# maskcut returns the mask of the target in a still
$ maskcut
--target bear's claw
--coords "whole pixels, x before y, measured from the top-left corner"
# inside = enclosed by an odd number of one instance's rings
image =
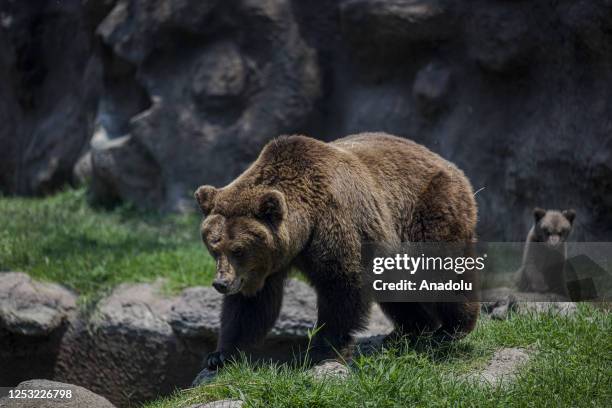
[[[216,370],[222,367],[225,363],[226,358],[224,354],[223,353],[219,351],[215,351],[215,352],[210,353],[207,358],[207,365],[208,369],[212,370]]]

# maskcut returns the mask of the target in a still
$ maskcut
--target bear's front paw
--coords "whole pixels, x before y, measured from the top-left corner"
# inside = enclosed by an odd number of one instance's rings
[[[210,353],[207,358],[207,368],[211,370],[216,370],[222,367],[225,363],[226,359],[225,355],[221,352],[220,351],[217,351]]]

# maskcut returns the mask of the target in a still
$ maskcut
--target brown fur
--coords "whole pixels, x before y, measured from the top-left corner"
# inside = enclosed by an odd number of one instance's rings
[[[521,268],[517,271],[517,283],[518,289],[524,292],[531,292],[557,294],[568,297],[564,267],[567,255],[566,241],[572,229],[573,222],[575,218],[575,210],[569,210],[559,211],[534,208],[534,224],[527,235]]]
[[[222,324],[217,351],[208,358],[210,368],[222,364],[223,358],[262,339],[277,319],[281,303],[283,283],[290,267],[298,267],[308,278],[317,291],[318,324],[321,328],[313,343],[311,358],[315,361],[335,356],[335,351],[343,351],[351,340],[354,332],[363,327],[370,304],[362,292],[361,247],[364,242],[449,241],[471,244],[475,237],[477,211],[470,183],[459,169],[424,147],[408,140],[380,133],[365,133],[351,136],[329,143],[302,136],[281,137],[267,144],[256,161],[238,178],[220,190],[206,185],[199,188],[196,197],[206,217],[202,225],[203,240],[217,261],[217,278],[214,286],[226,293],[222,313]],[[476,323],[479,307],[475,302],[424,305],[415,303],[384,303],[380,306],[395,323],[398,332],[405,334],[427,331],[455,338],[470,332]]]

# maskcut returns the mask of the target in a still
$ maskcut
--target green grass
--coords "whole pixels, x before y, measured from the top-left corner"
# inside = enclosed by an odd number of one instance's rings
[[[514,316],[508,321],[481,320],[475,332],[460,342],[441,348],[429,346],[387,350],[371,356],[358,358],[348,380],[313,380],[305,370],[272,365],[257,367],[244,361],[226,368],[212,384],[178,392],[173,396],[148,404],[147,408],[185,407],[192,404],[226,398],[243,398],[249,407],[356,407],[459,406],[490,407],[506,406],[529,407],[612,407],[612,318],[610,314],[582,304],[576,317],[547,316]],[[505,386],[490,387],[466,380],[466,374],[485,365],[497,348],[517,346],[526,347],[536,350],[532,359],[520,372],[516,380]]]
[[[199,216],[195,214],[189,215],[164,215],[157,213],[139,211],[126,205],[111,211],[93,208],[87,203],[85,190],[66,190],[50,198],[38,199],[0,197],[0,271],[23,271],[38,279],[59,282],[77,291],[85,302],[95,300],[120,283],[152,281],[159,277],[166,278],[168,290],[176,290],[185,286],[206,285],[211,282],[214,271],[214,264],[201,243],[199,235]]]
[[[493,321],[483,317],[475,331],[462,341],[440,348],[425,345],[417,348],[399,347],[357,359],[347,381],[315,380],[304,370],[275,365],[256,366],[244,360],[226,368],[212,384],[178,392],[173,396],[148,404],[148,408],[178,407],[225,398],[242,398],[252,407],[325,407],[488,406],[577,406],[612,407],[612,314],[585,304],[574,317],[513,315],[509,321]],[[93,208],[87,204],[84,190],[68,190],[52,197],[42,199],[0,198],[0,271],[23,271],[38,279],[59,282],[79,292],[83,302],[94,301],[120,283],[151,281],[159,277],[165,278],[170,292],[188,286],[210,284],[215,267],[199,240],[199,215],[167,215],[140,211],[124,206],[111,211]],[[534,357],[520,373],[516,381],[505,387],[482,386],[465,380],[466,374],[484,366],[497,348],[514,346],[527,347],[536,351]]]

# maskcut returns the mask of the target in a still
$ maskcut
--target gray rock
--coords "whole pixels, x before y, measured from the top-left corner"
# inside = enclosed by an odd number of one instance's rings
[[[91,191],[93,195],[99,202],[112,203],[120,198],[139,203],[139,207],[148,208],[162,207],[164,198],[161,183],[161,169],[142,148],[142,145],[129,135],[111,139],[106,136],[104,129],[100,129],[94,138],[91,150],[92,182]]]
[[[527,363],[531,356],[528,350],[521,348],[503,348],[495,352],[491,360],[485,368],[480,372],[469,375],[468,378],[487,385],[494,386],[505,385],[514,380],[518,372],[523,365]]]
[[[90,325],[93,331],[116,331],[121,332],[125,327],[137,333],[152,333],[166,335],[170,335],[172,331],[166,320],[172,303],[171,299],[161,296],[162,280],[152,284],[123,284],[114,289],[110,296],[100,301],[95,312],[90,320]]]
[[[20,383],[15,389],[26,392],[30,390],[45,390],[49,391],[62,390],[70,392],[70,398],[62,398],[58,397],[48,398],[40,398],[10,399],[7,397],[0,399],[0,406],[7,408],[52,408],[61,406],[67,408],[80,408],[84,407],[93,408],[112,408],[116,407],[105,398],[90,391],[80,386],[41,379],[35,379]]]
[[[495,305],[491,312],[491,318],[498,320],[503,320],[507,319],[511,309],[512,305],[516,300],[509,298],[502,301]]]
[[[15,384],[28,379],[38,377],[52,378],[57,356],[61,347],[61,341],[70,321],[75,315],[76,296],[66,289],[56,284],[37,282],[24,273],[0,272],[0,367],[10,367],[10,369],[0,369],[0,384]]]
[[[107,398],[117,405],[134,404],[169,394],[177,387],[189,386],[201,367],[202,362],[208,353],[214,349],[218,330],[221,296],[210,288],[199,287],[186,289],[177,297],[164,296],[161,290],[162,282],[120,285],[107,297],[99,301],[93,311],[75,311],[75,295],[57,285],[35,282],[23,273],[2,273],[0,277],[0,307],[3,325],[0,330],[0,365],[13,367],[9,372],[0,371],[0,382],[14,384],[40,374],[68,383],[78,383]],[[281,361],[292,360],[295,353],[305,349],[308,331],[316,323],[316,295],[313,289],[302,281],[292,279],[287,282],[282,309],[276,325],[264,343],[250,351],[251,358]],[[365,342],[382,337],[392,330],[392,326],[376,305],[372,310],[369,326],[358,335],[358,342]],[[209,382],[217,373],[203,370],[195,383]],[[46,305],[42,314],[32,311],[32,304]],[[15,316],[25,317],[28,325],[19,325]],[[47,313],[47,308],[56,312]]]
[[[535,313],[535,314],[550,313],[562,316],[572,316],[577,310],[577,304],[560,295],[554,294],[546,294],[531,292],[519,292],[510,288],[497,288],[499,289],[488,290],[483,292],[483,300],[481,309],[484,313],[488,314],[494,319],[503,320],[507,319],[511,311],[524,314]]]
[[[491,318],[498,320],[503,320],[507,319],[516,302],[515,294],[516,290],[508,287],[500,287],[502,288],[488,289],[481,292],[481,309],[482,313],[490,315]]]
[[[5,329],[12,333],[29,336],[44,336],[59,328],[76,309],[76,295],[60,285],[33,281],[27,274],[15,272],[0,272],[0,327]]]
[[[174,331],[180,336],[190,338],[205,338],[216,339],[217,334],[220,326],[220,313],[221,309],[222,295],[211,287],[194,287],[183,290],[178,299],[173,303],[169,314],[168,321]]]
[[[188,407],[189,408],[239,408],[243,407],[244,403],[243,401],[234,399],[226,399],[224,400],[220,400],[202,404],[195,404]]]
[[[550,313],[554,315],[565,316],[573,316],[577,311],[577,304],[573,302],[519,302],[516,306],[519,313],[527,314],[532,313],[539,314],[546,313]]]
[[[311,373],[313,377],[320,380],[333,378],[336,379],[346,379],[349,375],[349,370],[347,366],[335,360],[327,360],[318,364],[310,369],[310,373]]]
[[[204,369],[200,371],[193,381],[191,385],[192,387],[196,387],[202,385],[210,383],[217,377],[218,371],[214,370],[211,370],[207,368],[204,368]]]
[[[55,369],[55,378],[68,382],[83,384],[118,405],[138,403],[171,393],[175,387],[188,386],[198,371],[200,363],[211,347],[204,340],[194,348],[178,339],[167,320],[174,299],[161,294],[161,281],[151,284],[120,285],[106,298],[100,301],[90,317],[81,316],[72,323],[70,329],[64,336]]]

